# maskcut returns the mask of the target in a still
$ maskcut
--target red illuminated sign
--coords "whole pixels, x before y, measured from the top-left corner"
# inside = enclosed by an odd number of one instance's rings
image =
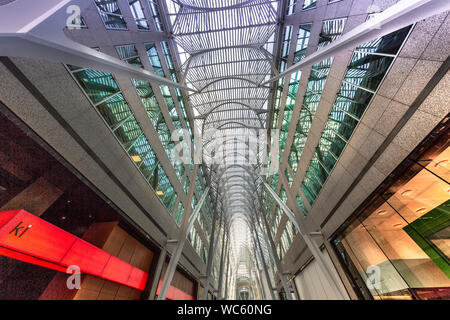
[[[127,263],[91,244],[23,210],[0,211],[0,254],[9,257],[55,270],[65,272],[67,267],[71,265],[76,265],[80,267],[82,273],[90,274],[140,290],[144,290],[148,277],[147,273]]]
[[[194,300],[194,297],[173,286],[170,286],[166,296],[167,299],[172,300]],[[159,295],[160,289],[161,289],[162,281],[160,281],[157,289],[157,293],[155,294]]]

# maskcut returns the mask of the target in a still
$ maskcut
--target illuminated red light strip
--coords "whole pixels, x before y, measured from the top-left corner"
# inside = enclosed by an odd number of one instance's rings
[[[74,265],[80,267],[82,273],[90,274],[140,290],[144,290],[148,279],[148,274],[99,248],[23,210],[0,211],[0,254],[23,261],[59,271],[65,272],[67,266]]]
[[[177,288],[173,286],[170,286],[168,292],[166,296],[167,299],[172,300],[194,300],[194,297]],[[157,290],[156,295],[160,295],[159,294],[162,283],[162,281],[160,281]]]
[[[0,255],[9,257],[14,259],[23,261],[29,263],[41,266],[58,271],[65,272],[66,272],[67,268],[47,261],[30,256],[10,249],[6,248],[0,246]]]

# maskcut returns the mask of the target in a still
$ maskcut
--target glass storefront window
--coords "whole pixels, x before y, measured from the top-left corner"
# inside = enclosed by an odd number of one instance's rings
[[[390,185],[384,193],[375,196],[357,219],[336,241],[337,247],[343,257],[348,257],[346,263],[350,270],[355,270],[362,279],[371,295],[376,299],[450,299],[450,186],[449,182],[450,174],[449,168],[450,146],[447,138],[433,145],[434,151],[432,155],[428,153],[418,160],[406,160],[409,164],[403,175]]]

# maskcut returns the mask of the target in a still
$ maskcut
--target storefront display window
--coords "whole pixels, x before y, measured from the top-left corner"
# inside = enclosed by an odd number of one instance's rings
[[[432,148],[417,159],[407,159],[408,166],[400,176],[383,192],[374,197],[355,221],[335,241],[337,247],[350,269],[356,271],[374,299],[450,299],[450,175],[450,145],[447,132]]]

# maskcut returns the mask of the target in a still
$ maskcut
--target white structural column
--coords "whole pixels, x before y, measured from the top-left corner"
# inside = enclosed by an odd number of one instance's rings
[[[210,243],[210,250],[208,254],[208,262],[206,274],[206,278],[204,287],[205,287],[203,300],[207,300],[207,294],[209,289],[209,285],[211,278],[212,271],[214,266],[214,258],[220,236],[220,227],[223,221],[223,214],[221,219],[217,221],[219,230],[218,229],[217,235],[214,242],[213,241],[213,234],[212,232],[211,238],[212,248]]]
[[[262,298],[265,300],[267,300],[266,296],[266,292],[264,283],[263,283],[261,271],[257,257],[256,251],[255,253],[255,260],[256,270],[259,286],[261,298]]]
[[[254,238],[255,236],[254,242],[254,246],[258,246],[260,254],[262,264],[265,275],[265,277],[269,287],[269,291],[271,295],[272,300],[277,300],[275,295],[273,291],[273,285],[271,281],[270,276],[268,272],[268,267],[265,261],[263,252],[261,244],[255,228],[251,228],[254,232]],[[256,253],[256,249],[255,247],[255,251]]]
[[[320,249],[317,244],[306,231],[305,227],[300,220],[300,225],[295,217],[295,215],[283,201],[279,197],[267,183],[263,181],[263,183],[266,188],[271,194],[290,220],[294,225],[297,229],[304,240],[308,248],[311,252],[314,258],[317,260],[318,264],[328,279],[330,283],[339,294],[342,299],[345,299],[340,290],[337,281],[328,267],[323,257]]]
[[[165,274],[157,300],[165,300],[177,266],[186,241],[186,237],[189,233],[197,217],[210,189],[209,185],[205,190],[199,202],[191,215],[185,228],[181,233],[181,237],[178,241],[177,246],[171,258]]]
[[[276,247],[270,232],[270,228],[266,218],[262,211],[260,214],[263,221],[263,227],[258,217],[256,217],[256,221],[255,226],[260,228],[261,232],[266,235],[265,239],[270,252],[275,263],[275,266],[284,290],[285,290],[286,296],[288,300],[294,300],[289,287],[287,284],[283,271],[282,267],[281,262],[276,251]],[[265,226],[265,232],[263,231]]]
[[[224,228],[223,236],[222,241],[222,249],[220,263],[219,277],[218,281],[217,298],[220,300],[222,297],[222,293],[221,295],[222,289],[222,285],[224,268],[225,260],[225,253],[227,252],[228,248],[229,237],[227,235],[227,238],[226,236],[227,232],[225,232],[226,229]],[[225,241],[225,236],[226,238],[226,240]]]
[[[160,254],[159,255],[157,264],[153,280],[149,294],[149,296],[148,300],[154,300],[156,295],[157,288],[159,283],[162,271],[163,266],[167,255],[167,249],[165,245],[161,250]]]
[[[267,300],[266,292],[267,292],[266,286],[263,281],[262,276],[261,269],[258,260],[258,251],[257,251],[254,239],[253,240],[252,242],[255,254],[255,258],[257,271],[261,288],[261,297],[265,299],[263,300]]]
[[[228,250],[227,251],[227,261],[226,265],[227,267],[225,277],[225,286],[223,298],[226,299],[227,299],[228,295],[228,285],[229,281],[228,274],[229,276],[230,259],[230,254]]]

